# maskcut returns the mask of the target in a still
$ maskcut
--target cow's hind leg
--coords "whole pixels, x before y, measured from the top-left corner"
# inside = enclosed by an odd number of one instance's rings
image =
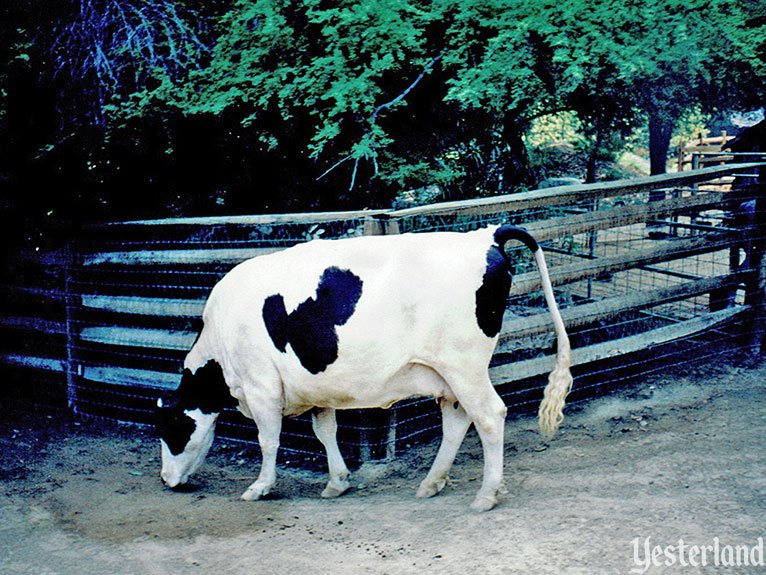
[[[482,485],[471,507],[479,511],[486,511],[492,509],[497,503],[497,495],[503,485],[504,426],[507,409],[503,402],[491,386],[488,379],[489,391],[472,417],[483,446],[484,462],[484,475]]]
[[[479,511],[491,510],[497,503],[497,495],[503,484],[504,426],[507,410],[503,402],[494,389],[487,373],[483,370],[481,375],[475,373],[472,375],[466,371],[458,378],[454,372],[450,378],[446,378],[461,405],[476,428],[482,443],[484,458],[484,475],[482,485],[471,507]]]
[[[257,500],[268,494],[276,482],[276,465],[282,421],[281,412],[267,413],[253,414],[258,430],[258,439],[262,455],[262,463],[260,472],[256,481],[242,494],[241,499],[247,501]]]
[[[448,475],[457,453],[468,429],[472,422],[460,404],[442,400],[441,404],[443,436],[438,453],[427,476],[421,483],[416,495],[421,498],[434,496],[442,490],[448,481]]]
[[[350,486],[348,479],[349,473],[337,443],[337,426],[335,410],[329,408],[321,409],[312,412],[312,426],[315,434],[325,448],[327,454],[330,479],[328,484],[321,494],[322,498],[332,498],[337,497],[344,493]]]

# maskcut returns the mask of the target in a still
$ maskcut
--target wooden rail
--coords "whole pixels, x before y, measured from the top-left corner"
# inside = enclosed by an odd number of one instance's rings
[[[234,265],[247,259],[280,251],[285,248],[246,248],[242,249],[199,249],[140,250],[108,252],[102,252],[84,255],[82,262],[84,266],[96,266],[106,264],[140,266],[155,265],[162,266],[185,265],[198,265],[214,263]]]
[[[227,225],[240,226],[257,226],[302,223],[302,224],[325,223],[374,217],[388,212],[389,210],[382,209],[352,211],[277,214],[255,215],[204,217],[189,217],[111,222],[93,225],[92,229],[125,227],[134,226],[140,227],[173,226],[181,225],[203,227]]]
[[[83,307],[101,310],[107,312],[151,316],[182,317],[197,317],[202,315],[205,300],[162,298],[155,298],[124,296],[108,296],[83,294],[80,299]]]
[[[753,162],[726,166],[717,166],[681,173],[673,173],[591,184],[582,184],[554,187],[502,196],[421,206],[383,213],[379,217],[392,220],[415,216],[452,214],[473,215],[522,211],[540,207],[562,206],[611,197],[619,197],[639,192],[687,187],[744,170],[755,169],[764,163]]]
[[[689,210],[695,209],[702,210],[709,209],[721,204],[725,194],[721,192],[710,192],[710,193],[663,200],[644,204],[623,206],[615,208],[553,218],[523,225],[539,242],[552,240],[577,234],[646,222],[650,220],[666,217]]]
[[[334,212],[279,214],[254,216],[186,217],[155,220],[136,220],[89,225],[89,230],[104,230],[135,227],[150,227],[155,224],[162,227],[184,226],[202,228],[210,226],[247,226],[324,223],[337,221],[381,219],[392,220],[415,216],[443,214],[480,214],[514,212],[537,207],[569,205],[580,202],[609,197],[618,197],[638,192],[678,188],[689,188],[696,184],[739,172],[764,166],[764,162],[750,162],[723,166],[714,166],[698,170],[588,184],[581,184],[553,187],[512,194],[419,206],[397,210],[380,209],[345,212]]]
[[[607,359],[612,359],[696,334],[700,332],[733,320],[752,310],[747,307],[736,307],[723,310],[635,335],[573,350],[572,359],[572,367]],[[494,384],[498,385],[511,381],[516,381],[550,372],[554,364],[554,356],[537,358],[490,368],[490,377]]]
[[[719,136],[708,137],[704,138],[700,135],[694,142],[682,142],[678,148],[678,156],[676,170],[682,173],[687,165],[693,169],[697,169],[701,167],[700,163],[695,162],[694,155],[700,152],[720,152],[728,142],[734,139],[734,136],[728,135],[726,131],[722,131]]]
[[[657,242],[651,247],[633,250],[628,253],[605,257],[595,260],[563,265],[549,271],[553,286],[559,286],[569,284],[586,279],[598,278],[606,274],[711,252],[731,247],[741,242],[740,238],[730,234],[722,234],[714,238],[694,237],[686,240]],[[516,277],[511,289],[511,295],[526,294],[540,289],[539,275],[536,271],[523,274]]]
[[[744,281],[744,274],[731,274],[690,281],[667,287],[642,290],[577,306],[563,310],[561,314],[565,324],[569,329],[601,321],[630,310],[638,310],[703,294],[724,288],[738,285]],[[513,341],[553,331],[553,323],[547,311],[524,317],[508,317],[504,320],[498,348],[505,352]]]

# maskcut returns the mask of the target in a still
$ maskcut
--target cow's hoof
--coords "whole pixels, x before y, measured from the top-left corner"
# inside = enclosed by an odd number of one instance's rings
[[[497,502],[497,498],[495,496],[491,496],[479,494],[471,505],[471,508],[475,511],[481,512],[488,511],[492,509],[496,506]]]
[[[244,501],[255,501],[260,499],[268,494],[269,489],[261,486],[256,487],[252,486],[241,495],[240,499]]]
[[[332,483],[328,484],[321,494],[321,497],[327,499],[333,498],[337,498],[348,490],[351,484],[347,481],[338,481],[340,482]]]
[[[437,495],[446,485],[449,478],[445,478],[435,481],[426,479],[421,483],[415,497],[422,498],[428,498]]]

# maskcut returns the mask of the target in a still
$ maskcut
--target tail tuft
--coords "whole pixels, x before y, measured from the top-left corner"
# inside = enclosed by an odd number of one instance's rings
[[[563,349],[559,338],[559,349],[556,360],[556,364],[549,376],[549,382],[544,391],[544,396],[539,409],[538,415],[540,431],[545,440],[550,440],[556,433],[564,419],[563,410],[566,398],[572,387],[573,379],[570,372],[571,358],[568,339]]]

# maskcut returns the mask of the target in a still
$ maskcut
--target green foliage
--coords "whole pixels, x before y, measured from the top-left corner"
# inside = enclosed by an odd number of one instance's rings
[[[534,184],[535,174],[523,140],[533,145],[556,117],[577,133],[574,143],[593,161],[613,154],[650,116],[672,127],[693,109],[705,114],[717,109],[762,104],[766,89],[766,8],[761,0],[469,0],[218,0],[207,4],[182,0],[93,0],[70,3],[49,38],[57,78],[70,78],[62,101],[71,121],[106,125],[108,138],[145,141],[148,129],[162,134],[158,148],[171,164],[179,146],[178,126],[191,118],[209,123],[223,153],[218,166],[244,166],[240,185],[253,187],[253,172],[273,167],[276,188],[268,193],[297,197],[297,189],[317,189],[315,205],[382,205],[399,191],[437,184],[445,197],[459,198],[518,189]],[[214,182],[211,195],[229,185]]]
[[[137,65],[142,74],[150,66],[153,80],[126,97],[113,100],[107,108],[114,120],[175,111],[187,115],[230,116],[252,132],[267,152],[298,144],[317,169],[314,178],[343,178],[352,190],[356,185],[404,188],[436,183],[448,188],[468,184],[462,194],[473,195],[476,183],[462,182],[472,174],[475,181],[495,175],[508,150],[503,130],[527,131],[533,118],[559,110],[572,110],[581,125],[579,143],[589,155],[598,156],[614,149],[616,135],[627,135],[649,109],[673,122],[696,103],[708,100],[713,82],[742,80],[728,78],[732,58],[756,71],[758,43],[741,29],[742,6],[733,0],[622,0],[614,4],[591,0],[544,1],[476,0],[416,2],[412,0],[358,0],[328,4],[319,0],[237,0],[218,22],[216,44],[206,65],[181,74],[171,66]],[[395,124],[432,120],[406,108],[421,97],[444,124],[428,135],[415,128],[419,141],[402,142]],[[188,61],[200,62],[200,50],[192,43],[188,48],[198,51]],[[144,57],[142,49],[132,49],[133,61]],[[430,94],[421,93],[427,83]]]
[[[535,118],[531,123],[526,139],[527,144],[532,147],[536,148],[542,145],[557,142],[570,142],[576,140],[580,135],[582,128],[581,123],[574,112],[570,111],[565,111]]]

